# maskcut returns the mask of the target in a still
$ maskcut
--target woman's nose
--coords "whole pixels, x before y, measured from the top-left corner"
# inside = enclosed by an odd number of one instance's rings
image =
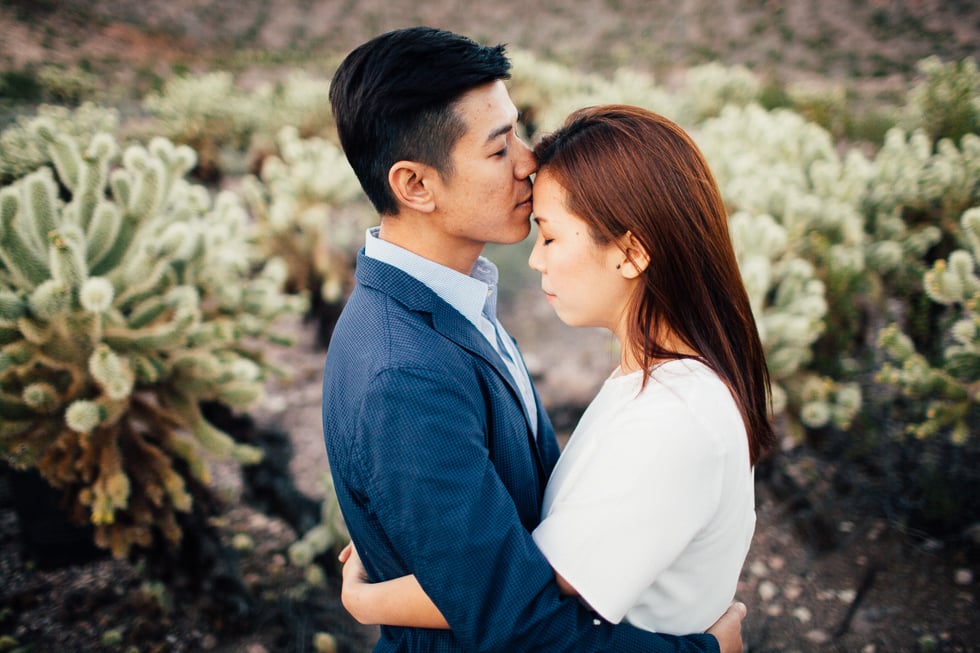
[[[528,262],[530,268],[541,273],[544,271],[542,258],[540,252],[541,243],[540,242],[540,235],[535,239],[535,244],[529,257]]]

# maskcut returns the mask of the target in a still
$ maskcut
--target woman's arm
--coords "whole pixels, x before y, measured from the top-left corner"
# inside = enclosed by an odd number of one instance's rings
[[[353,543],[349,543],[341,552],[339,558],[343,564],[341,597],[343,605],[359,623],[439,629],[449,629],[448,624],[442,614],[422,588],[413,574],[377,583],[370,583]]]
[[[556,581],[563,596],[572,596],[579,597],[580,594],[557,570],[553,569]]]
[[[343,564],[341,597],[343,605],[358,622],[367,625],[381,624],[385,625],[439,629],[449,629],[448,624],[442,614],[422,588],[414,575],[408,575],[382,582],[372,583],[368,581],[366,573],[355,547],[351,541],[339,554],[339,560]],[[555,570],[555,578],[563,596],[579,596],[578,592]]]

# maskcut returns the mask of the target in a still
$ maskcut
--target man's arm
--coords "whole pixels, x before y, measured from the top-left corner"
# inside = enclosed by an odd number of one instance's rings
[[[358,622],[369,625],[381,624],[436,629],[449,629],[448,624],[442,614],[418,583],[414,575],[406,576],[377,583],[369,582],[353,543],[349,543],[340,553],[339,559],[343,566],[342,603]],[[706,631],[718,640],[720,653],[742,653],[741,624],[748,610],[742,602],[736,602]]]

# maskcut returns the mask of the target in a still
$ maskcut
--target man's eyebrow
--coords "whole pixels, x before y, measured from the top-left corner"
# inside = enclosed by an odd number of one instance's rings
[[[492,131],[487,138],[487,142],[491,141],[499,137],[508,133],[514,129],[514,124],[508,124],[497,128]],[[519,112],[516,118],[515,122],[519,122],[522,116],[523,115]]]
[[[492,131],[488,136],[487,141],[489,142],[499,137],[508,133],[513,129],[513,125],[508,124],[497,128]]]

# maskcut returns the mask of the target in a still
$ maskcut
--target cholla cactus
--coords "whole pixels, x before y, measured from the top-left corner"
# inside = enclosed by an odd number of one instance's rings
[[[690,69],[680,90],[669,90],[658,84],[651,75],[627,68],[617,70],[609,77],[586,73],[552,62],[539,60],[526,51],[515,51],[512,55],[515,70],[511,90],[515,103],[521,108],[532,132],[555,130],[572,110],[589,105],[618,103],[642,106],[672,118],[680,124],[690,126],[716,115],[727,105],[744,106],[757,99],[761,91],[761,84],[751,71],[741,66],[726,67],[715,62]]]
[[[519,50],[513,52],[514,73],[510,93],[520,109],[531,136],[538,132],[548,132],[558,128],[570,112],[583,106],[599,104],[620,103],[639,105],[666,115],[677,115],[678,104],[674,95],[657,85],[651,76],[634,70],[626,69],[618,70],[609,78],[583,72],[555,62],[539,60],[531,53]]]
[[[296,300],[280,294],[286,271],[281,261],[271,261],[257,277],[251,279],[247,248],[247,217],[235,195],[225,192],[212,202],[207,190],[182,179],[195,162],[194,152],[163,139],[127,148],[117,168],[118,144],[109,134],[98,134],[85,149],[44,119],[33,126],[49,146],[58,176],[45,166],[0,191],[0,456],[18,468],[36,468],[51,485],[64,489],[74,517],[92,521],[97,544],[122,557],[133,545],[148,546],[158,530],[171,545],[182,538],[175,511],[189,511],[192,500],[183,468],[204,484],[209,481],[208,455],[255,461],[261,452],[239,444],[204,420],[198,407],[203,399],[243,408],[259,396],[269,367],[257,345],[278,317],[301,309]]]
[[[44,91],[45,95],[53,101],[75,104],[87,100],[94,99],[100,84],[99,76],[76,67],[68,68],[50,64],[41,67],[38,73],[38,80]]]
[[[866,237],[863,216],[859,209],[865,195],[871,164],[857,152],[840,158],[825,130],[788,110],[766,111],[757,105],[741,107],[728,105],[717,118],[706,121],[693,133],[713,169],[730,212],[733,238],[761,332],[772,374],[779,387],[774,391],[774,408],[786,407],[791,418],[814,428],[830,422],[846,426],[861,406],[856,387],[843,382],[856,365],[846,343],[853,340],[859,325],[860,296],[867,281],[865,258]],[[829,353],[817,357],[818,339],[822,337],[829,343]],[[825,391],[814,394],[815,377]]]
[[[891,240],[919,227],[937,225],[944,231],[952,233],[958,230],[956,222],[961,214],[980,198],[980,189],[975,182],[980,176],[980,134],[967,134],[962,137],[959,148],[951,139],[942,139],[934,147],[927,134],[922,129],[908,134],[896,127],[887,133],[885,142],[875,158],[867,199],[867,210],[874,215],[871,231],[876,238]]]
[[[243,153],[258,139],[260,151],[264,142],[270,141],[284,125],[293,125],[304,135],[324,134],[333,124],[329,101],[329,80],[317,78],[304,72],[295,72],[276,84],[265,84],[252,91],[238,85],[233,75],[227,72],[214,72],[196,76],[179,77],[169,80],[162,91],[148,95],[144,100],[144,108],[157,119],[151,128],[157,133],[161,133],[176,143],[187,144],[197,152],[199,160],[199,177],[210,178],[222,172],[226,153]]]
[[[333,124],[333,117],[330,109],[329,92],[330,83],[328,78],[320,78],[301,71],[292,73],[279,83],[258,88],[255,94],[256,103],[261,108],[259,129],[273,137],[284,125],[294,126],[302,136],[323,135]]]
[[[937,56],[931,56],[918,62],[917,69],[923,78],[908,94],[905,111],[900,124],[907,132],[921,129],[927,132],[932,142],[944,137],[957,140],[967,133],[980,134],[980,73],[973,58],[966,58],[958,62],[944,63]]]
[[[729,67],[715,62],[692,67],[686,74],[683,89],[680,93],[682,100],[682,104],[678,111],[678,118],[687,124],[694,125],[719,114],[726,105],[745,106],[758,100],[761,92],[761,82],[748,68],[738,65]]]
[[[960,228],[958,221],[963,212],[980,202],[980,135],[964,134],[958,148],[950,139],[941,139],[934,147],[928,135],[920,130],[909,134],[893,128],[875,159],[865,210],[869,217],[869,230],[874,240],[868,251],[870,266],[881,275],[888,294],[902,298],[901,312],[891,314],[890,319],[901,320],[918,348],[931,356],[939,351],[937,337],[943,326],[936,323],[939,312],[929,300],[922,285],[923,276],[935,259],[949,257],[956,247]]]
[[[234,77],[229,72],[214,72],[196,76],[176,77],[169,80],[161,91],[149,94],[143,101],[143,108],[158,120],[151,128],[176,143],[188,145],[198,154],[198,177],[210,178],[220,174],[222,148],[229,147],[244,151],[251,135],[261,123],[261,106],[256,97],[236,87]]]
[[[980,272],[980,206],[965,211],[961,219],[963,248],[952,252],[948,260],[940,259],[924,275],[923,285],[930,299],[949,308],[951,324],[942,340],[947,343],[939,365],[932,365],[925,356],[916,351],[913,341],[894,323],[882,331],[878,343],[898,366],[885,364],[877,375],[880,381],[898,387],[906,397],[920,402],[922,420],[909,426],[907,430],[917,438],[924,439],[943,433],[948,435],[954,443],[964,444],[976,434],[980,418]]]
[[[807,369],[813,358],[813,345],[823,332],[827,313],[824,283],[817,278],[812,264],[793,255],[790,249],[786,229],[767,214],[753,215],[739,211],[730,218],[730,227],[739,265],[764,347],[771,376],[773,412],[786,418],[787,428],[794,437],[801,438],[800,424],[816,429],[831,423],[845,429],[861,407],[861,394],[857,385],[838,383]]]
[[[52,162],[47,144],[30,126],[39,117],[53,123],[57,132],[73,136],[84,148],[96,133],[114,133],[119,123],[118,111],[86,103],[74,110],[55,105],[42,105],[38,110],[37,118],[24,116],[18,118],[15,124],[0,132],[0,184],[8,183]]]
[[[825,128],[836,138],[840,138],[844,136],[847,130],[848,113],[847,108],[848,95],[846,87],[840,84],[816,83],[812,81],[791,83],[786,90],[790,104],[794,109],[808,120]]]
[[[309,291],[319,293],[325,302],[341,301],[352,282],[353,257],[363,240],[364,231],[377,217],[366,202],[358,181],[339,147],[320,137],[302,139],[295,127],[285,127],[279,133],[279,156],[267,158],[263,163],[261,178],[249,177],[244,181],[243,192],[255,218],[255,238],[258,258],[278,256],[288,263],[288,288],[293,292]]]
[[[291,563],[299,567],[309,567],[314,565],[317,557],[332,549],[338,549],[351,540],[341,512],[331,477],[327,474],[321,478],[325,489],[324,499],[321,505],[321,522],[308,531],[298,540],[289,547],[289,558]]]

